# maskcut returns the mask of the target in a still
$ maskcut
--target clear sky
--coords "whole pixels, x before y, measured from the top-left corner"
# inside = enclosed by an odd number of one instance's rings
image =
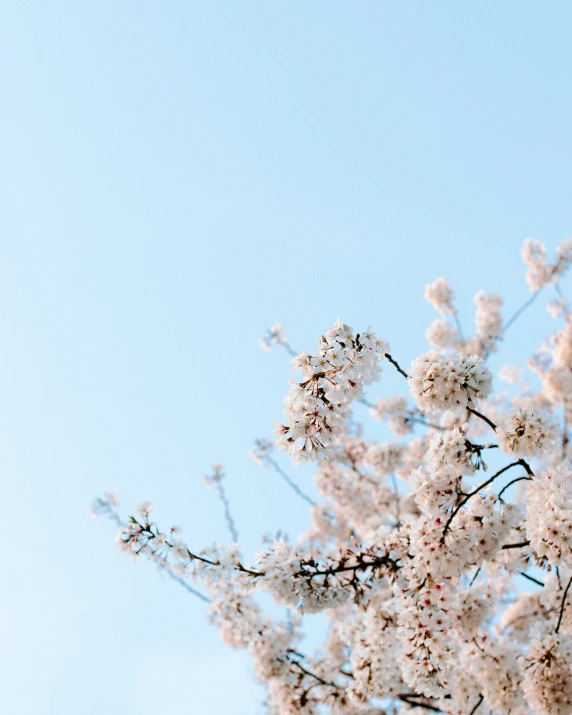
[[[294,347],[307,350],[338,316],[355,327],[373,326],[405,365],[426,346],[423,331],[434,315],[423,299],[423,286],[441,274],[451,278],[467,321],[472,320],[472,295],[480,288],[503,291],[509,313],[527,297],[519,249],[527,235],[543,240],[551,249],[571,234],[571,6],[569,2],[386,2],[382,0],[289,2],[191,0],[5,2],[0,23],[0,250],[0,471],[3,497],[3,583],[0,614],[2,677],[0,711],[9,715],[257,715],[259,698],[245,655],[225,649],[204,618],[204,606],[145,564],[135,565],[115,550],[112,525],[89,518],[92,497],[113,488],[127,510],[140,498],[154,499],[159,522],[182,524],[188,542],[196,546],[227,538],[219,505],[200,479],[214,461],[227,464],[229,493],[247,553],[258,550],[260,534],[281,527],[294,534],[309,524],[305,506],[275,476],[257,467],[247,454],[255,437],[268,435],[280,413],[289,375],[286,354],[261,352],[256,340],[275,319],[284,323]],[[507,363],[532,350],[550,326],[539,303],[504,344]],[[399,385],[389,373],[374,394],[390,394]],[[304,484],[308,475],[288,468]]]

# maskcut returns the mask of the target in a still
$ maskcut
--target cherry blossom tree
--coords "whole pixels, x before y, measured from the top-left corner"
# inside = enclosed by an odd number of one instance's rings
[[[93,513],[111,518],[118,526],[117,545],[126,555],[150,560],[192,594],[208,603],[208,617],[218,628],[226,646],[248,650],[257,677],[266,687],[269,714],[389,715],[393,713],[446,713],[450,715],[570,715],[572,708],[572,484],[568,427],[572,419],[572,309],[563,296],[558,283],[572,262],[572,239],[561,244],[552,263],[542,243],[528,238],[522,250],[531,297],[508,321],[501,318],[501,295],[477,292],[474,335],[464,335],[450,284],[442,277],[426,287],[425,296],[440,315],[426,330],[431,349],[408,362],[370,329],[356,331],[339,320],[320,337],[311,353],[294,351],[281,325],[274,325],[260,342],[265,349],[281,347],[291,354],[295,380],[290,381],[282,421],[276,425],[274,439],[258,440],[252,454],[255,460],[279,473],[311,510],[312,528],[293,543],[279,538],[251,558],[241,550],[224,485],[224,469],[218,464],[206,481],[220,496],[233,543],[202,548],[186,543],[178,527],[162,528],[151,519],[152,503],[143,501],[125,522],[119,514],[115,495],[107,494],[94,503]],[[504,366],[495,377],[507,387],[495,390],[487,360],[528,305],[549,287],[556,292],[547,309],[558,325],[526,365],[535,386],[525,380],[521,367]],[[314,463],[317,503],[279,466],[276,449],[285,452],[293,462]],[[395,439],[382,443],[368,439],[351,414],[354,404],[365,403],[373,420],[384,422]],[[304,616],[321,612],[327,617],[328,634],[319,652],[304,652]],[[363,391],[387,370],[398,371],[404,393],[369,403]],[[267,613],[258,593],[265,592],[289,614],[283,620]]]

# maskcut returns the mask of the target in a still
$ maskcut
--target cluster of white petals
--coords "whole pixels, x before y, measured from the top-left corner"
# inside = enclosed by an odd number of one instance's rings
[[[425,299],[432,304],[435,309],[444,316],[452,315],[456,312],[453,303],[453,291],[447,279],[440,277],[435,280],[432,284],[428,284],[425,289]]]
[[[511,413],[500,427],[498,435],[499,448],[507,454],[512,454],[518,457],[528,458],[548,453],[556,443],[558,426],[553,418],[546,412],[531,405],[526,408],[519,409]]]
[[[412,362],[410,369],[410,385],[411,393],[419,409],[425,412],[436,413],[448,410],[458,412],[474,406],[476,401],[487,397],[492,392],[492,376],[484,360],[474,355],[468,356],[455,352],[432,350],[421,355]]]
[[[370,408],[370,413],[375,420],[387,422],[389,429],[396,435],[405,435],[412,431],[413,427],[411,419],[411,414],[408,409],[406,398],[400,395],[378,400],[375,406]]]
[[[526,533],[536,554],[547,559],[556,566],[565,565],[572,568],[572,471],[562,463],[553,468],[536,474],[527,487],[526,498],[527,511],[526,524]]]
[[[484,351],[493,353],[497,348],[497,344],[502,336],[502,321],[501,310],[503,303],[502,297],[496,293],[488,294],[481,290],[476,294],[475,299],[476,306],[475,321],[476,331],[475,336],[479,344],[479,355]]]
[[[521,310],[503,325],[500,295],[479,291],[476,296],[475,333],[463,332],[449,283],[441,278],[426,287],[425,296],[441,314],[426,333],[434,348],[414,359],[407,373],[373,332],[357,333],[339,321],[319,341],[314,355],[298,353],[292,363],[303,379],[291,383],[285,402],[285,422],[277,427],[277,439],[258,439],[251,454],[267,477],[279,476],[275,491],[291,488],[310,510],[306,530],[291,540],[280,530],[265,535],[251,558],[238,542],[238,518],[225,488],[234,471],[216,463],[205,481],[220,501],[232,543],[195,549],[184,542],[179,526],[159,528],[151,501],[141,502],[126,522],[119,516],[117,496],[110,492],[94,502],[93,513],[116,523],[118,548],[136,560],[145,559],[206,604],[207,614],[227,646],[248,652],[255,677],[265,686],[265,713],[273,715],[572,715],[572,454],[567,426],[572,423],[572,311],[558,289],[558,326],[529,362],[529,375],[519,365],[502,368],[497,375],[509,383],[505,392],[494,394],[488,360]],[[560,281],[572,259],[572,240],[561,245],[552,264],[543,245],[528,239],[523,250],[529,286],[534,292]],[[384,381],[371,403],[362,390],[378,378],[384,358],[404,389],[393,396]],[[266,348],[280,345],[293,355],[281,325],[276,324],[262,340]],[[306,464],[293,479],[289,474],[291,463],[315,462],[312,480]],[[309,647],[308,632],[325,631],[319,648]],[[361,426],[355,419],[368,413],[376,422]],[[307,629],[310,617],[325,627]]]
[[[354,401],[361,397],[364,386],[371,384],[381,373],[380,363],[389,351],[389,346],[369,330],[355,335],[351,328],[338,320],[317,345],[317,352],[315,356],[300,352],[292,361],[293,369],[302,373],[303,381],[299,383],[292,381],[289,393],[286,397],[284,414],[288,424],[277,424],[275,432],[278,436],[277,445],[298,461],[312,461],[328,457],[341,435],[346,431],[348,418]]]
[[[569,715],[572,711],[572,675],[571,671],[572,655],[572,638],[568,637],[560,638],[553,633],[546,636],[535,638],[531,643],[527,656],[523,660],[524,679],[522,685],[523,691],[529,706],[538,715]]]
[[[530,289],[533,292],[537,291],[544,287],[552,284],[562,277],[572,262],[572,239],[568,239],[558,246],[557,251],[557,258],[554,263],[550,263],[547,258],[546,247],[539,241],[528,237],[525,242],[522,251],[523,258],[528,268],[526,275],[526,279]]]

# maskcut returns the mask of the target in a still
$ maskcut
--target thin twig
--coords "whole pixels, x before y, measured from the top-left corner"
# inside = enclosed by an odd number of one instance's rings
[[[474,715],[479,707],[483,701],[484,700],[484,696],[481,694],[479,697],[479,699],[475,706],[471,711],[470,715]]]
[[[238,543],[239,537],[235,522],[230,509],[230,504],[221,479],[216,484],[219,496],[224,508],[225,518],[231,537],[234,543]]]
[[[555,631],[558,635],[561,624],[563,616],[565,605],[566,600],[568,592],[572,583],[572,576],[567,585],[563,595],[560,611],[558,622]]]
[[[506,466],[497,472],[484,482],[478,486],[472,491],[469,493],[464,495],[464,497],[453,510],[450,515],[448,520],[445,525],[441,539],[443,541],[447,532],[448,532],[450,525],[456,515],[464,505],[468,502],[470,498],[477,494],[480,490],[487,486],[509,469],[515,466],[520,466],[520,460]]]
[[[201,600],[206,603],[211,603],[210,599],[209,599],[197,590],[193,588],[183,579],[179,576],[175,575],[165,564],[157,563],[158,567],[165,571],[170,578],[181,586],[190,593]],[[111,521],[121,528],[125,527],[125,523],[121,518],[118,512],[109,505],[101,512],[101,515],[106,517]]]
[[[294,492],[312,506],[316,506],[316,502],[303,492],[297,484],[287,475],[273,458],[267,457],[267,461],[274,469],[277,473],[290,487]]]
[[[414,694],[401,694],[397,696],[399,700],[408,704],[417,707],[425,709],[432,712],[441,713],[445,712],[436,706],[427,703],[419,702],[413,698],[422,697]]]
[[[542,587],[544,587],[545,583],[535,578],[524,572],[520,572],[519,574],[528,580]]]
[[[504,334],[507,330],[527,308],[532,305],[538,296],[542,289],[539,289],[522,305],[502,327],[502,331]]]
[[[454,321],[456,325],[459,335],[463,341],[464,339],[463,332],[461,322],[457,311],[455,308],[453,315]]]
[[[484,421],[495,431],[496,431],[497,427],[490,419],[481,413],[474,409],[470,407],[467,407],[467,410]]]
[[[481,567],[479,567],[472,578],[469,584],[469,587],[473,585],[479,575],[481,571]]]
[[[408,380],[409,376],[400,366],[389,353],[385,353],[385,356],[394,367]]]
[[[520,476],[506,484],[500,492],[497,499],[501,499],[502,495],[509,487],[518,482],[524,480],[529,480],[533,479],[529,476]]]
[[[160,566],[168,575],[171,579],[177,583],[187,591],[209,605],[212,601],[197,590],[192,587],[181,577],[176,575],[170,570],[165,566]]]
[[[522,548],[527,546],[530,545],[530,541],[523,541],[525,542],[521,542],[514,544],[507,544],[502,546],[501,549],[505,550],[517,548]]]
[[[446,428],[436,424],[428,422],[422,418],[414,417],[407,417],[403,419],[407,423],[417,423],[425,426],[429,428],[434,429],[441,431],[446,431]]]
[[[284,341],[282,342],[277,343],[277,344],[284,348],[292,357],[295,357],[297,354],[293,349],[288,342]]]

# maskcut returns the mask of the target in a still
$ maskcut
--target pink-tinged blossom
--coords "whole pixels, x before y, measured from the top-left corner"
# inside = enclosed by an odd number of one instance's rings
[[[454,315],[456,311],[453,305],[453,291],[447,279],[443,278],[437,278],[433,283],[429,284],[425,287],[425,299],[440,313],[444,316],[450,315]]]
[[[524,674],[522,687],[526,701],[536,715],[569,715],[572,711],[572,678],[571,674],[572,652],[572,638],[565,636],[558,637],[554,632],[545,636],[540,635],[532,640],[526,657],[521,658]]]
[[[527,459],[536,456],[548,453],[556,443],[558,426],[553,418],[547,413],[532,405],[527,408],[518,409],[510,414],[499,427],[498,434],[499,449],[508,454]]]
[[[439,413],[447,410],[458,412],[475,405],[478,399],[486,398],[492,391],[492,376],[485,362],[477,356],[465,356],[459,353],[433,350],[419,356],[411,365],[409,382],[411,393],[417,405],[422,412]]]
[[[330,455],[334,446],[345,432],[353,402],[361,397],[364,387],[378,378],[381,372],[380,362],[389,351],[389,346],[370,331],[354,334],[351,328],[338,320],[317,345],[317,352],[315,356],[300,352],[292,361],[292,370],[302,372],[303,381],[299,383],[290,381],[290,390],[284,401],[286,424],[278,424],[274,432],[278,435],[277,445],[291,456],[295,462],[320,460]]]
[[[432,342],[443,348],[418,355],[407,374],[389,353],[389,347],[370,332],[357,333],[339,321],[320,341],[314,354],[298,353],[292,363],[303,377],[291,386],[277,440],[258,440],[251,456],[264,467],[263,480],[279,476],[310,506],[309,527],[293,539],[278,529],[263,537],[259,554],[249,557],[238,543],[237,525],[252,514],[236,514],[225,491],[223,465],[216,464],[205,481],[218,492],[233,544],[189,545],[178,526],[158,526],[152,502],[141,502],[128,520],[120,517],[116,495],[109,493],[94,502],[93,514],[109,518],[118,528],[116,542],[121,551],[137,560],[145,560],[206,604],[206,614],[228,647],[243,649],[251,659],[254,676],[263,684],[268,715],[428,715],[572,715],[572,456],[568,426],[572,421],[572,313],[558,291],[560,317],[564,319],[528,363],[540,383],[533,393],[520,370],[504,369],[498,374],[512,384],[511,394],[493,393],[487,358],[502,343],[501,298],[496,294],[477,293],[476,334],[464,337],[449,283],[442,278],[427,287],[426,296],[443,316],[428,329]],[[528,241],[524,248],[530,286],[535,291],[556,283],[572,261],[572,240],[561,245],[551,263],[541,243]],[[317,500],[308,498],[274,456],[274,447],[279,446],[298,460],[315,461],[313,478]],[[398,370],[403,393],[366,400],[362,390],[378,377],[383,358]],[[324,622],[326,635],[317,651],[308,650],[304,628],[310,616]],[[279,345],[291,352],[280,325],[267,334],[267,347]],[[352,415],[352,405],[358,399],[370,409]],[[355,420],[364,414],[377,420],[364,427]]]
[[[548,470],[539,472],[528,484],[526,495],[527,514],[526,519],[526,533],[532,548],[537,556],[546,559],[555,566],[563,565],[572,568],[572,471],[566,466],[561,464]]]

